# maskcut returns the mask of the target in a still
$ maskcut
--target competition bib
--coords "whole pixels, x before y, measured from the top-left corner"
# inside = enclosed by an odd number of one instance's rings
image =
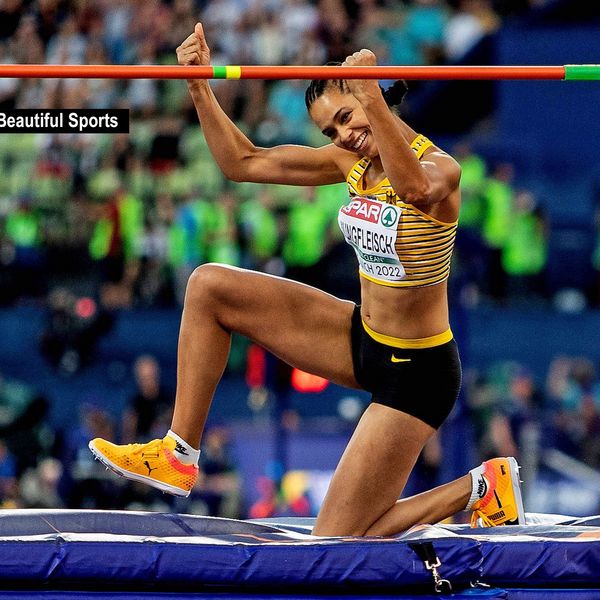
[[[397,228],[402,209],[396,206],[360,196],[354,196],[348,205],[341,208],[338,217],[338,222],[347,243],[353,247],[358,258],[360,271],[375,279],[388,282],[396,282],[405,278],[405,271],[396,251]]]

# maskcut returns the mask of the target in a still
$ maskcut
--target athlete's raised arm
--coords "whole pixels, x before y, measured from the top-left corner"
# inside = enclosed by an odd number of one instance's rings
[[[320,185],[343,181],[344,177],[336,160],[340,150],[331,145],[320,148],[292,145],[285,145],[268,148],[257,147],[229,118],[220,106],[206,79],[188,80],[188,85],[207,143],[212,154],[224,175],[234,181],[242,181],[299,185]],[[210,65],[210,50],[204,36],[202,25],[198,23],[194,31],[177,49],[178,62],[182,65]]]
[[[387,106],[376,80],[347,80],[347,85],[350,91],[360,103],[364,111],[376,142],[383,169],[398,196],[408,203],[426,205],[435,204],[451,197],[458,189],[460,178],[460,167],[453,158],[438,148],[432,147],[420,161],[410,147],[410,143],[417,134]],[[347,66],[372,66],[376,64],[376,57],[371,51],[364,49],[348,57],[343,64]]]

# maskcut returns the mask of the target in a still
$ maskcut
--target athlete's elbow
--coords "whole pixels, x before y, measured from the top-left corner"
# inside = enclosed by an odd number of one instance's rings
[[[249,180],[249,174],[244,161],[240,159],[240,160],[232,158],[218,163],[220,169],[223,176],[230,181],[238,183],[241,182],[245,182]]]
[[[237,183],[246,182],[247,180],[243,173],[238,170],[234,169],[222,169],[222,173],[224,177],[230,181]]]
[[[231,158],[229,160],[225,160],[223,164],[219,165],[224,176],[231,181],[238,183],[243,182],[260,182],[264,180],[265,173],[261,171],[259,162],[256,158],[256,154],[250,151]]]

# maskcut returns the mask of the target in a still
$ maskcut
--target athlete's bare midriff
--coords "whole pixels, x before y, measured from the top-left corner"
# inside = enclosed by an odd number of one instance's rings
[[[361,277],[361,314],[367,325],[376,332],[398,338],[411,339],[428,337],[445,332],[449,327],[449,316],[447,294],[447,281],[435,285],[422,287],[394,287],[378,284]],[[446,201],[427,207],[417,207],[439,221],[449,223],[454,222],[458,217],[458,209],[460,202],[460,193],[457,189]],[[340,171],[346,175],[361,157],[343,150],[335,156]],[[381,166],[372,161],[365,175],[364,186],[374,187],[385,175]],[[441,152],[436,146],[426,151],[425,156],[435,152]]]
[[[443,282],[436,285],[418,288],[397,288],[380,285],[361,277],[361,314],[366,324],[376,332],[395,337],[409,339],[429,337],[445,332],[449,327],[449,320],[447,296],[447,283]]]

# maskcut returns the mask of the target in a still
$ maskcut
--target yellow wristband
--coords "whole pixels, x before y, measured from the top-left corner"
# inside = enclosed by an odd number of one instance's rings
[[[422,157],[425,151],[434,145],[428,138],[422,135],[418,135],[411,144],[411,149],[415,152],[418,159]]]

